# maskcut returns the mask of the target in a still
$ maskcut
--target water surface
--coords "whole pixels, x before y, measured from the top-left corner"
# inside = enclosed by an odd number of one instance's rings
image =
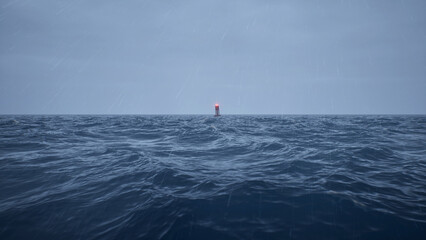
[[[426,116],[224,116],[216,118],[212,116],[74,116],[0,116],[0,239],[422,239],[426,233]]]

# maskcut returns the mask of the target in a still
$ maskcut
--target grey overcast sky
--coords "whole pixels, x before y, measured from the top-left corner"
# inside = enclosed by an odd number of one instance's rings
[[[219,103],[223,114],[384,114],[426,113],[426,0],[305,0],[126,0],[1,0],[0,5],[0,113],[5,114],[191,114],[214,114],[214,103]]]

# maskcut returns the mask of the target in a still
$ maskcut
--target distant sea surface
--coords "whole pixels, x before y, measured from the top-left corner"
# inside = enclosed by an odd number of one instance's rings
[[[2,115],[0,119],[0,239],[252,239],[426,239],[426,116],[340,116],[236,115],[219,117],[196,115],[133,116],[129,115],[101,116],[79,115],[49,116],[22,116]]]

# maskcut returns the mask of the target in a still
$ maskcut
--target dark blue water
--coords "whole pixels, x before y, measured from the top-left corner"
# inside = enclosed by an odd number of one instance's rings
[[[0,239],[423,239],[426,235],[426,116],[224,116],[217,118],[210,116],[0,116]]]

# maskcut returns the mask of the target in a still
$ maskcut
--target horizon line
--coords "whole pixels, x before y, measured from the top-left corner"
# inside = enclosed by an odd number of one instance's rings
[[[214,114],[206,113],[0,113],[0,116],[26,115],[40,116],[43,115],[49,116],[72,115],[87,115],[108,116],[129,115],[150,116],[155,116],[178,115],[201,115],[205,116],[209,115],[214,116]],[[389,115],[393,116],[402,115],[415,115],[419,116],[426,115],[426,113],[243,113],[223,114],[222,112],[221,116],[228,116],[251,115],[259,115],[257,116],[266,115],[272,115],[276,116],[281,115],[295,116],[308,115],[345,116],[353,116],[384,115]]]

